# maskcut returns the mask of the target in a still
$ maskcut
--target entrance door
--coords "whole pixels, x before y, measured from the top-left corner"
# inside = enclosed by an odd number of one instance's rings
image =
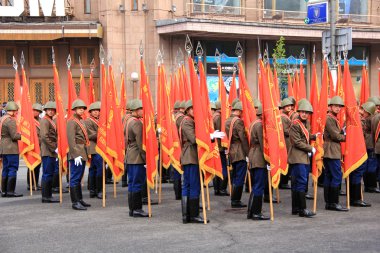
[[[32,102],[33,103],[39,103],[43,105],[48,101],[55,101],[54,91],[54,80],[52,79],[30,79],[30,94]]]

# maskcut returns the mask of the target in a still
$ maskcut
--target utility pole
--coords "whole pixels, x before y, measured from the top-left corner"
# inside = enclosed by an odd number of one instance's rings
[[[330,47],[331,65],[330,69],[331,71],[334,85],[334,89],[336,87],[337,75],[336,70],[337,72],[336,53],[336,12],[337,14],[336,7],[336,0],[330,0],[330,32],[331,36],[330,43]]]

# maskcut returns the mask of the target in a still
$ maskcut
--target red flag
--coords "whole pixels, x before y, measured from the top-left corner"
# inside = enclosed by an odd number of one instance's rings
[[[273,75],[274,73],[273,80],[276,93],[277,102],[280,102],[280,93],[278,81],[277,71],[275,67],[274,68]],[[268,63],[268,65],[270,69],[270,65]]]
[[[127,94],[126,90],[125,83],[124,73],[122,72],[121,71],[121,75],[120,96],[120,104],[119,106],[121,115],[123,115],[125,111],[126,107],[127,99]]]
[[[243,107],[242,117],[246,131],[248,132],[249,127],[252,121],[253,122],[256,118],[256,112],[251,94],[251,93],[247,84],[245,76],[245,73],[241,62],[238,63],[239,73],[239,83],[240,99],[242,103]]]
[[[298,96],[299,90],[299,77],[297,69],[293,78],[293,87],[294,97],[296,101],[297,104],[298,102],[298,98],[299,94]]]
[[[362,80],[360,96],[360,105],[364,104],[368,99],[369,97],[369,90],[368,73],[365,67],[366,66],[363,66],[362,71]]]
[[[232,104],[232,103],[237,97],[236,79],[236,73],[234,70],[232,78],[232,83],[230,87],[228,101],[231,106]]]
[[[182,64],[181,69],[182,79],[183,83],[184,95],[184,100],[190,100],[192,97],[192,93],[187,76],[186,70],[184,64]]]
[[[225,129],[225,124],[226,120],[229,116],[230,110],[230,104],[228,103],[225,86],[222,74],[221,66],[219,64],[218,67],[218,74],[219,80],[218,84],[219,96],[219,100],[221,104],[221,114],[220,119],[221,123],[221,127],[220,131],[222,132],[226,132]],[[228,146],[228,138],[225,138],[221,139],[221,146],[227,148]]]
[[[22,68],[22,73],[23,87],[21,103],[20,129],[21,131],[21,140],[19,143],[20,154],[23,158],[28,168],[33,171],[41,162],[40,149],[39,142],[36,129],[31,100],[29,92],[29,89],[24,68]]]
[[[88,94],[89,98],[88,100],[89,104],[94,103],[96,101],[95,96],[94,86],[93,81],[93,71],[91,70],[89,81],[89,87],[88,85],[89,90]]]
[[[63,105],[63,101],[61,95],[62,94],[60,86],[58,71],[56,67],[55,63],[53,63],[54,78],[55,90],[56,112],[57,125],[58,147],[59,168],[62,169],[62,173],[65,173],[67,169],[67,154],[69,149],[68,144],[66,129],[66,125],[65,112]],[[70,107],[68,111],[72,111]]]
[[[141,81],[140,88],[140,92],[142,100],[143,108],[143,148],[146,152],[146,167],[147,183],[150,188],[154,188],[154,178],[157,173],[158,150],[158,146],[154,121],[154,110],[150,88],[149,82],[146,73],[144,63],[142,58],[140,62]]]
[[[305,81],[304,70],[302,62],[301,61],[300,70],[300,77],[298,89],[297,94],[297,101],[299,101],[301,99],[306,98],[306,86]]]
[[[263,122],[264,130],[263,128],[264,144],[264,156],[267,161],[270,165],[271,171],[272,184],[274,188],[278,187],[281,173],[286,174],[287,172],[287,156],[284,136],[282,126],[280,114],[277,103],[275,95],[274,85],[269,83],[270,79],[270,74],[265,71],[264,63],[260,59],[260,72],[262,79],[262,88],[261,86],[263,102],[262,100],[263,112]]]
[[[348,62],[349,61],[345,60],[344,69],[344,75],[343,79],[345,94],[346,120],[346,145],[344,155],[343,177],[346,178],[350,173],[356,169],[366,161],[368,157],[367,155],[366,146],[363,134],[359,112],[355,95],[351,78]]]
[[[294,95],[292,83],[292,79],[290,74],[288,72],[288,97],[292,96],[293,98],[294,96]]]
[[[73,116],[73,112],[71,109],[71,108],[73,101],[77,99],[77,95],[74,84],[71,71],[72,70],[68,69],[68,98],[67,115],[67,119],[71,118],[72,114]]]
[[[88,106],[89,106],[88,95],[85,80],[83,73],[84,72],[81,72],[80,79],[80,88],[79,99],[80,99]],[[84,118],[87,118],[89,115],[88,111],[86,110],[84,114]]]
[[[328,71],[328,75],[329,89],[329,97],[330,99],[335,96],[336,96],[336,88],[335,90],[333,80],[332,78],[331,71]]]
[[[160,142],[162,151],[162,163],[164,168],[168,169],[171,163],[173,152],[174,152],[172,131],[171,126],[172,128],[172,120],[173,120],[171,111],[171,107],[167,90],[166,85],[166,77],[165,70],[163,65],[158,65],[158,97],[157,120],[157,126],[161,131],[160,138]]]

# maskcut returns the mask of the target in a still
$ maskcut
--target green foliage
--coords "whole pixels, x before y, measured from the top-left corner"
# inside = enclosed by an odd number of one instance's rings
[[[287,81],[287,77],[285,73],[284,73],[286,69],[286,65],[285,64],[281,64],[275,63],[274,66],[276,69],[278,77],[279,86],[280,90],[280,96],[281,98],[286,97],[287,90],[285,89],[284,84],[286,85]],[[277,60],[286,58],[285,39],[282,35],[279,40],[276,43],[276,45],[273,51],[272,57]]]

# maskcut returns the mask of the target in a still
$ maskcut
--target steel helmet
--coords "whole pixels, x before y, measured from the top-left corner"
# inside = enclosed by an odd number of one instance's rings
[[[232,110],[238,110],[242,111],[243,109],[242,103],[240,101],[236,103],[235,103],[233,107],[232,106]]]
[[[95,102],[91,104],[90,103],[89,110],[89,111],[96,110],[100,110],[101,108],[101,102],[99,101],[97,101]]]
[[[333,96],[335,97],[331,98],[329,105],[337,105],[344,106],[344,102],[342,98],[339,96]]]
[[[130,110],[131,106],[132,102],[133,104],[134,99],[130,99],[132,100],[128,100],[126,104],[126,110]]]
[[[258,106],[262,105],[261,101],[257,99],[252,100],[254,101],[254,107],[257,108],[258,108]]]
[[[237,98],[235,98],[232,103],[231,105],[233,108],[235,104],[241,101]]]
[[[186,102],[185,100],[181,102],[179,106],[179,108],[185,109],[186,105],[187,100]]]
[[[47,109],[52,109],[56,110],[56,102],[52,101],[48,101],[45,105],[44,108],[45,112]]]
[[[281,107],[284,107],[290,105],[294,105],[293,101],[288,97],[289,98],[286,98],[281,101]]]
[[[130,110],[133,111],[143,108],[142,101],[140,99],[137,99],[133,100],[131,105]]]
[[[214,102],[212,102],[210,103],[210,107],[212,110],[216,110],[216,106]]]
[[[256,111],[256,115],[262,115],[262,106],[260,103],[257,107]]]
[[[177,100],[174,105],[174,109],[180,109],[180,104],[181,102]]]
[[[78,99],[74,100],[74,101],[72,105],[71,110],[75,110],[77,108],[82,108],[87,109],[87,107],[83,100],[79,99]]]
[[[221,102],[219,101],[217,101],[215,102],[216,110],[220,110],[221,108]]]
[[[184,111],[186,111],[191,108],[193,107],[193,105],[192,100],[187,100],[189,101],[186,101],[184,109],[186,110]]]
[[[34,103],[32,106],[32,109],[37,111],[42,112],[43,110],[42,105],[38,103]]]
[[[312,105],[311,104],[308,100],[304,99],[301,99],[298,103],[298,107],[297,111],[303,111],[312,113],[313,111]]]
[[[296,99],[292,96],[287,97],[292,101],[292,105],[295,105],[296,103]]]
[[[362,108],[367,112],[372,115],[375,113],[376,109],[376,105],[372,102],[367,102],[363,104],[362,103]]]
[[[20,108],[19,107],[16,102],[12,101],[11,101],[7,102],[7,103],[4,109],[7,111],[16,111]]]
[[[378,97],[374,96],[369,98],[368,98],[367,102],[373,102],[376,106],[380,105],[380,99]]]

